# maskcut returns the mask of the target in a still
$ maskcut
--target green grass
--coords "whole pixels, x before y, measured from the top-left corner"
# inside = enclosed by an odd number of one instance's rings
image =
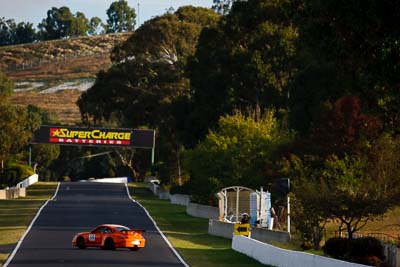
[[[144,184],[135,183],[128,186],[132,197],[141,203],[149,212],[159,227],[167,237],[172,244],[183,257],[188,264],[193,267],[200,266],[216,266],[220,267],[245,266],[253,267],[262,266],[266,266],[248,257],[231,249],[231,240],[208,235],[208,219],[195,218],[186,214],[186,207],[172,204],[168,201],[159,199],[153,196]]]
[[[43,204],[47,200],[53,195],[57,186],[57,182],[49,183],[40,182],[27,188],[27,197],[10,200],[0,200],[0,266],[2,265],[17,243],[27,228],[39,209]]]

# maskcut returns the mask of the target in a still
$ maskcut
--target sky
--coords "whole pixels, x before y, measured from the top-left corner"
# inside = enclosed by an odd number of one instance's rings
[[[0,18],[13,19],[17,22],[30,22],[37,26],[43,19],[47,17],[47,11],[53,7],[59,8],[66,5],[74,15],[78,11],[83,12],[88,19],[95,16],[100,17],[105,24],[107,18],[106,11],[109,7],[111,3],[118,0],[0,0]],[[164,14],[168,8],[172,7],[176,10],[181,6],[190,5],[211,8],[213,0],[127,0],[130,7],[135,9],[137,15],[139,12],[139,24],[141,24],[152,17]]]

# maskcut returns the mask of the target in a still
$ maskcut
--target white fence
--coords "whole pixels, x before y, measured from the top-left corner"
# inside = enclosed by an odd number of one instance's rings
[[[255,259],[261,263],[278,267],[364,267],[368,265],[352,263],[307,253],[295,251],[292,251],[275,247],[271,245],[243,236],[233,236],[232,249]]]
[[[3,200],[7,200],[14,199],[20,197],[25,197],[26,195],[26,188],[10,188],[8,189],[0,190],[0,199]]]
[[[0,191],[0,199],[3,200],[8,200],[26,196],[26,188],[35,183],[38,182],[38,176],[39,175],[35,174],[31,176],[20,182],[14,187],[1,190]]]
[[[173,194],[175,195],[170,195],[170,200],[172,204],[182,205],[187,207],[189,205],[190,201],[190,197],[188,195],[180,194]]]
[[[18,183],[15,187],[18,188],[26,188],[35,183],[38,182],[38,174],[35,174]]]
[[[217,219],[219,216],[219,208],[205,205],[202,205],[194,203],[189,203],[188,207],[187,205],[186,213],[192,216],[201,218],[212,219]]]
[[[114,178],[102,178],[91,180],[89,181],[92,182],[109,183],[126,183],[128,182],[128,178],[126,177],[118,177]]]

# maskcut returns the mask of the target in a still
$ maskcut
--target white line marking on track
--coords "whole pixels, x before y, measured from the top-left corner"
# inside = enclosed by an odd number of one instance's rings
[[[58,192],[60,185],[60,181],[58,184],[55,192],[51,199],[48,200],[41,206],[36,215],[31,222],[28,228],[18,242],[16,246],[13,251],[7,259],[8,260],[4,263],[3,267],[7,267],[8,265],[12,260],[17,252],[23,241],[26,236],[31,229],[36,220],[39,216],[41,212],[48,203],[50,201],[54,200]]]
[[[170,248],[177,257],[185,267],[190,267],[181,256],[175,249],[169,241],[164,234],[159,228],[157,225],[157,224],[143,205],[137,201],[131,198],[128,188],[128,184],[126,182],[125,184],[127,190],[128,196],[132,201],[136,203],[142,208],[153,223],[155,227]]]

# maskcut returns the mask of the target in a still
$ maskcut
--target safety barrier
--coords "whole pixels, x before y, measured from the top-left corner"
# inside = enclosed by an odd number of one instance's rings
[[[172,204],[182,205],[187,207],[189,205],[190,201],[190,197],[188,195],[180,194],[172,194],[174,195],[170,195],[170,199]]]
[[[280,243],[286,243],[290,242],[291,237],[289,233],[287,232],[281,231],[269,230],[265,228],[261,228],[254,227],[251,231],[251,238],[265,243],[279,242]]]
[[[26,188],[10,188],[6,189],[0,190],[0,199],[3,200],[7,200],[14,199],[20,197],[25,197],[26,195]]]
[[[188,207],[187,205],[186,213],[192,216],[201,218],[212,219],[217,219],[219,216],[219,209],[216,207],[209,206],[192,203],[189,203]]]
[[[368,265],[365,265],[347,262],[330,258],[312,254],[278,248],[268,244],[243,236],[233,236],[232,249],[255,259],[264,264],[279,267],[364,267]]]
[[[88,181],[92,182],[109,183],[126,183],[128,182],[128,178],[126,177],[118,177],[114,178],[102,178],[90,180]]]
[[[222,222],[217,220],[211,219],[209,220],[208,233],[208,234],[225,238],[230,239],[232,239],[233,234],[234,230],[234,224],[232,223]]]
[[[35,183],[38,182],[38,174],[34,174],[24,180],[18,183],[15,187],[18,188],[26,188]]]

